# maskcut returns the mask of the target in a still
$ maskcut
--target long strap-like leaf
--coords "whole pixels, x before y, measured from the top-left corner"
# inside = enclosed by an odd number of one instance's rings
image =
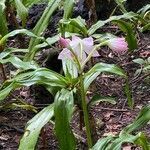
[[[29,121],[28,120],[27,126],[25,130],[25,132],[22,138],[21,139],[19,147],[19,150],[35,150],[35,147],[41,130],[44,125],[52,118],[54,110],[53,112],[53,104],[45,108]]]
[[[49,23],[49,20],[54,11],[56,10],[59,5],[59,2],[60,4],[61,0],[51,0],[48,4],[48,5],[39,21],[38,22],[33,30],[33,33],[37,35],[38,36],[40,36],[44,31],[47,27]],[[40,40],[38,39],[33,39],[33,37],[30,41],[29,48],[29,53],[26,57],[25,59],[28,60],[32,60],[34,56],[34,54],[33,50],[36,45],[39,44]]]
[[[75,140],[74,136],[70,127],[70,120],[72,116],[73,108],[73,93],[67,90],[63,89],[59,92],[58,92],[55,98],[54,105],[55,124],[55,129],[57,137],[60,147],[61,150],[75,150]]]

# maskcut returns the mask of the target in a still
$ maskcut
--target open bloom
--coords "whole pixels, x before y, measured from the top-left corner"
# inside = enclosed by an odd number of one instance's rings
[[[94,46],[93,38],[92,37],[81,39],[79,37],[75,36],[73,36],[71,41],[68,39],[66,39],[60,38],[61,42],[59,43],[61,43],[67,48],[64,48],[60,54],[59,53],[58,59],[71,59],[73,60],[74,58],[72,53],[69,49],[69,47],[71,48],[76,55],[80,63],[82,63],[86,58],[89,53],[93,50]],[[91,55],[94,57],[100,56],[98,55],[100,54],[96,51],[93,51],[95,52]]]
[[[120,54],[125,54],[126,53],[128,49],[128,45],[126,41],[125,42],[125,38],[113,38],[109,40],[108,41],[107,45],[108,45],[111,50],[112,48],[112,51],[116,53],[122,55]]]

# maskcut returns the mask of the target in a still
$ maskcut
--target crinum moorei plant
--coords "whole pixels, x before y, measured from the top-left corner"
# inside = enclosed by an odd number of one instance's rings
[[[114,38],[106,40],[105,41],[100,43],[101,44],[94,45],[94,41],[92,37],[89,37],[82,39],[76,36],[74,36],[73,35],[72,40],[60,37],[59,43],[63,49],[60,53],[58,57],[58,59],[61,59],[62,61],[66,61],[67,59],[72,61],[77,65],[79,77],[79,89],[81,101],[81,107],[83,111],[85,127],[86,127],[86,131],[88,146],[90,149],[92,146],[92,142],[90,125],[89,120],[89,116],[87,106],[86,94],[84,84],[84,68],[86,64],[91,58],[92,57],[96,57],[100,56],[97,50],[99,48],[102,46],[107,45],[113,52],[118,54],[121,55],[126,53],[128,49],[128,45],[125,40],[125,38]]]

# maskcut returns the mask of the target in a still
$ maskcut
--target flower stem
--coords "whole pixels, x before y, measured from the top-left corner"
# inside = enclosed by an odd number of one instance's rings
[[[91,132],[89,121],[89,117],[87,108],[86,97],[84,86],[83,80],[83,76],[81,73],[79,78],[80,80],[80,90],[81,94],[82,106],[84,118],[84,121],[86,129],[87,141],[89,149],[90,148],[92,147],[92,143]]]
[[[107,41],[105,41],[95,46],[89,54],[88,56],[82,64],[81,68],[84,68],[85,64],[90,60],[95,50],[102,46],[106,45],[107,43]]]
[[[69,45],[69,48],[68,48],[71,52],[75,58],[75,60],[79,68],[77,68],[81,71],[79,72],[82,72],[82,69],[79,61],[77,56],[71,47]]]

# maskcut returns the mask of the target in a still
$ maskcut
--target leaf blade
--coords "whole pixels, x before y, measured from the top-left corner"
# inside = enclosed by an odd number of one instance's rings
[[[52,103],[50,106],[49,104],[49,106],[45,108],[35,116],[29,121],[28,122],[26,127],[25,132],[23,136],[20,141],[19,150],[34,150],[39,136],[40,132],[42,128],[53,116],[54,112],[54,107]]]
[[[72,116],[73,110],[73,93],[70,91],[68,91],[63,89],[59,92],[58,92],[55,98],[54,105],[55,123],[55,129],[56,133],[59,143],[61,149],[64,150],[70,149],[71,150],[75,150],[76,145],[75,142],[75,138],[70,127],[70,123],[69,125]]]

